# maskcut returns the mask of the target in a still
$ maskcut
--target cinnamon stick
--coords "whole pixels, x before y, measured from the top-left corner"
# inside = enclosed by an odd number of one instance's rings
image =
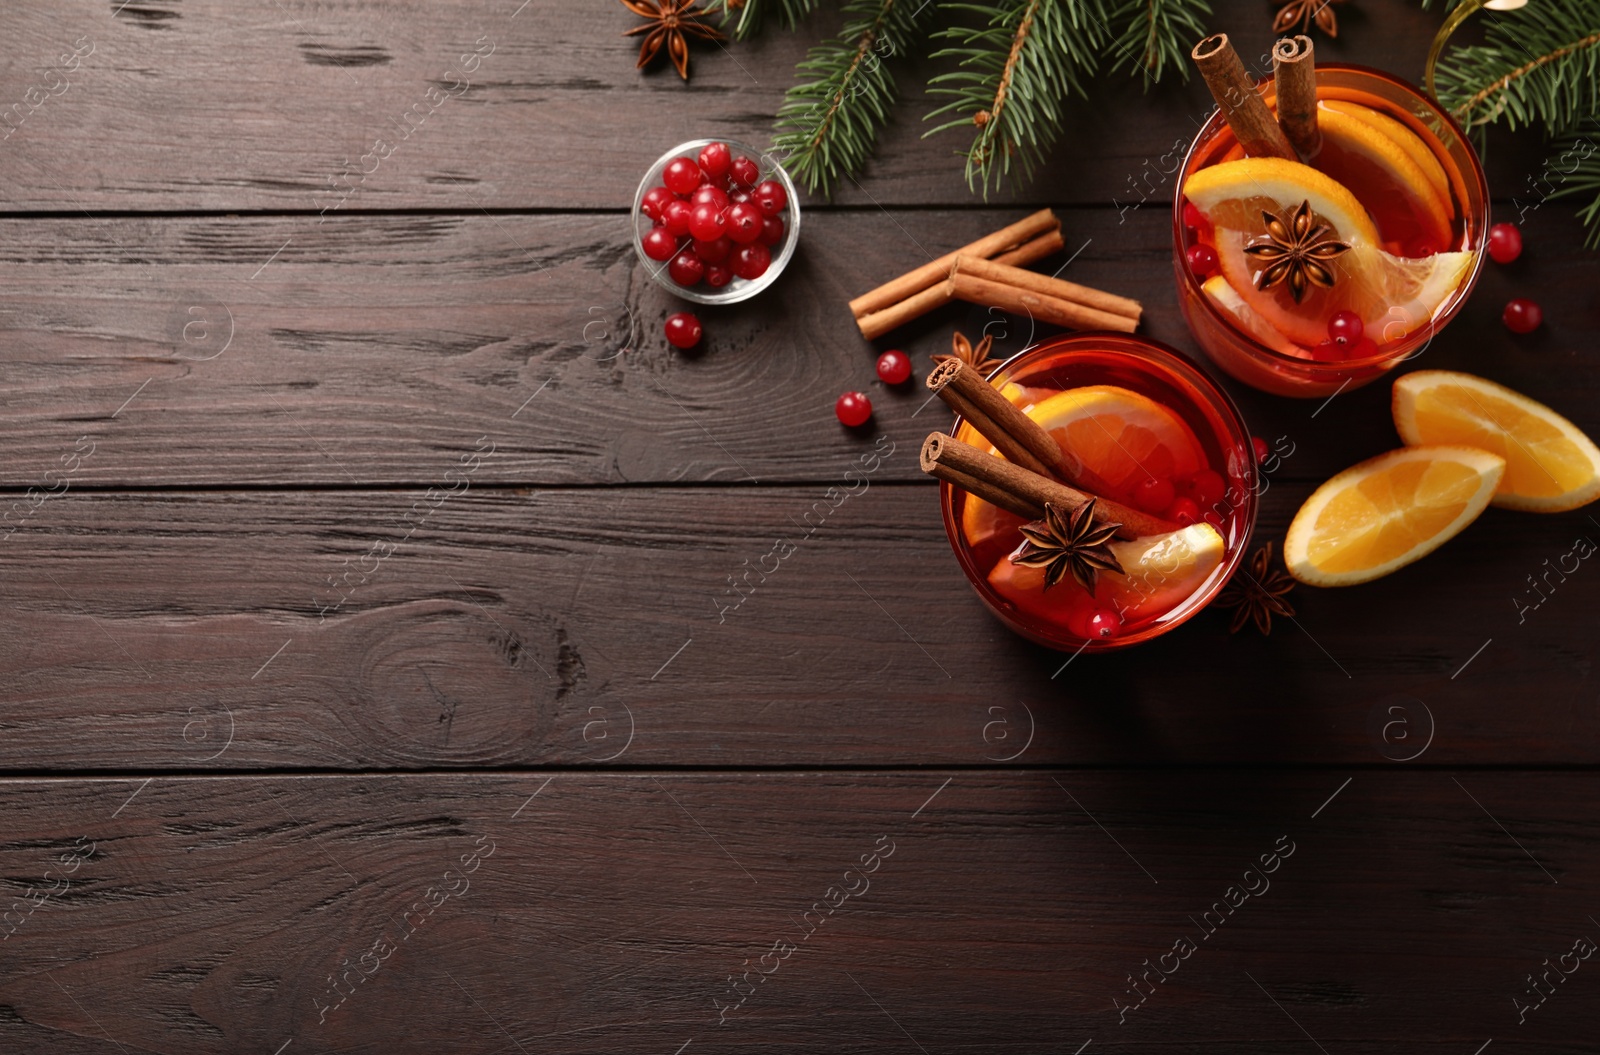
[[[933,432],[926,439],[919,455],[922,470],[1021,516],[1036,520],[1043,516],[1046,502],[1071,512],[1091,499],[1097,500],[1097,518],[1109,523],[1118,523],[1117,537],[1129,539],[1179,530],[1177,525],[1130,508],[1108,499],[1081,491],[1000,458],[941,433]]]
[[[1044,209],[989,235],[917,268],[851,301],[850,308],[856,318],[886,309],[938,283],[947,277],[956,256],[962,254],[987,258],[1023,245],[1040,235],[1060,226],[1059,220],[1050,209]]]
[[[983,306],[992,307],[1073,329],[1102,329],[1133,333],[1138,324],[1134,319],[1051,296],[980,278],[966,272],[956,272],[947,281],[952,297]]]
[[[1069,301],[1114,314],[1126,316],[1137,324],[1142,314],[1142,305],[1137,301],[1064,280],[1014,267],[1004,263],[961,255],[956,258],[952,273],[967,273],[977,277]]]
[[[906,323],[948,303],[952,299],[944,283],[940,282],[890,307],[857,318],[858,327],[866,340],[874,340]],[[1024,244],[995,258],[996,262],[1017,266],[1034,262],[1062,249],[1065,241],[1058,227],[1043,233]]]
[[[1053,436],[1016,406],[969,364],[955,357],[945,360],[927,374],[924,384],[987,439],[1011,462],[1047,476],[1061,477],[1064,459],[1061,447]]]
[[[1205,38],[1196,45],[1191,54],[1219,107],[1246,154],[1253,157],[1276,157],[1298,161],[1295,152],[1268,106],[1258,93],[1226,34],[1216,34]]]
[[[1313,41],[1307,35],[1277,40],[1272,50],[1276,98],[1277,120],[1290,144],[1303,162],[1309,163],[1320,151],[1321,139],[1317,121],[1317,98]]]

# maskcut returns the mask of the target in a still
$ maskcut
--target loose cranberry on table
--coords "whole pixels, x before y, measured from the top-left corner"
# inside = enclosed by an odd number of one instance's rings
[[[748,191],[756,185],[760,178],[759,169],[756,163],[748,157],[740,156],[732,161],[730,168],[730,175],[734,185],[744,191]]]
[[[836,402],[835,409],[836,416],[841,423],[849,427],[856,427],[862,425],[872,416],[872,404],[862,392],[848,392],[841,395]]]
[[[677,239],[663,227],[655,227],[646,233],[643,239],[643,246],[645,254],[652,260],[663,261],[671,259],[677,251]]]
[[[669,190],[678,195],[687,196],[702,184],[704,176],[696,162],[688,158],[680,157],[669,162],[662,173],[663,182]]]
[[[707,242],[717,240],[724,235],[726,228],[723,209],[711,202],[703,202],[692,207],[687,231],[695,240]]]
[[[769,179],[758,184],[751,192],[751,199],[765,216],[776,217],[783,213],[788,201],[786,191],[780,182]]]
[[[754,280],[764,274],[771,264],[770,250],[759,242],[740,246],[734,251],[731,268],[736,276],[748,280]]]
[[[1518,259],[1522,251],[1523,245],[1520,230],[1515,224],[1501,223],[1491,226],[1488,235],[1488,249],[1490,257],[1498,264],[1508,264]]]
[[[693,207],[687,200],[675,199],[665,206],[663,212],[663,225],[670,235],[681,236],[688,234],[693,211]]]
[[[648,190],[641,201],[641,211],[650,219],[658,222],[662,219],[665,207],[675,199],[671,191],[664,186],[659,185]]]
[[[905,383],[911,376],[912,366],[909,358],[902,351],[892,350],[883,353],[879,356],[876,366],[878,376],[885,384],[896,385]]]
[[[730,206],[726,214],[726,233],[736,243],[743,244],[755,242],[760,237],[764,218],[759,209],[753,203],[747,202]]]
[[[680,349],[689,349],[698,344],[703,334],[702,325],[696,316],[687,312],[679,312],[668,316],[665,322],[665,334],[668,342]]]
[[[728,173],[732,160],[731,151],[724,142],[712,142],[701,148],[698,158],[699,166],[706,176],[712,179],[719,179]]]
[[[1219,267],[1219,260],[1216,252],[1211,246],[1203,244],[1197,244],[1189,247],[1186,251],[1186,260],[1190,268],[1198,278],[1204,279],[1216,273]]]
[[[1515,334],[1530,334],[1542,324],[1542,309],[1535,301],[1525,298],[1516,298],[1509,302],[1504,309],[1502,320],[1505,326]]]
[[[705,263],[690,250],[685,250],[673,257],[668,269],[669,278],[680,286],[693,287],[701,281],[705,271]]]

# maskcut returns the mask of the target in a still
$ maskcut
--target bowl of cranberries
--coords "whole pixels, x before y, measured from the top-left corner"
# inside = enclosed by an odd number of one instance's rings
[[[703,139],[682,143],[662,155],[648,170],[638,188],[633,206],[634,246],[646,269],[657,282],[681,298],[704,304],[728,304],[748,299],[772,284],[791,258],[798,238],[800,214],[796,191],[787,173],[775,159],[736,141]]]

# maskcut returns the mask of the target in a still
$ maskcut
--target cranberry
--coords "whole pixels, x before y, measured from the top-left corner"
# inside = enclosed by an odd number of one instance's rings
[[[1154,515],[1161,515],[1176,499],[1176,490],[1172,481],[1168,478],[1148,477],[1133,487],[1131,496],[1132,502],[1137,508]]]
[[[726,228],[723,210],[711,202],[703,202],[693,206],[688,226],[688,233],[697,241],[713,241],[723,236]]]
[[[841,423],[849,427],[856,427],[865,423],[873,413],[871,403],[862,392],[846,392],[840,396],[836,402],[835,409],[836,416]]]
[[[1260,436],[1252,436],[1251,441],[1257,464],[1264,464],[1268,458],[1270,453],[1267,443]]]
[[[712,142],[701,148],[698,157],[699,168],[711,179],[720,179],[728,173],[732,161],[731,152],[727,144],[720,142]]]
[[[757,240],[762,244],[772,248],[782,241],[786,233],[786,228],[781,218],[777,217],[764,217],[761,232]]]
[[[774,217],[781,215],[788,204],[788,196],[782,184],[777,181],[769,179],[756,185],[751,192],[751,198],[765,216]]]
[[[692,205],[698,205],[704,203],[710,203],[724,210],[730,203],[727,193],[721,188],[710,185],[703,185],[695,190],[689,199]]]
[[[1122,621],[1117,613],[1108,609],[1096,609],[1090,616],[1087,623],[1088,637],[1095,640],[1106,640],[1115,636],[1120,632]]]
[[[1197,471],[1179,482],[1179,487],[1183,495],[1193,500],[1199,508],[1209,508],[1221,501],[1225,493],[1225,483],[1221,475],[1213,470],[1206,468]]]
[[[689,349],[698,344],[703,334],[702,324],[693,313],[679,312],[668,316],[665,322],[665,332],[668,342],[680,349]]]
[[[685,157],[679,157],[669,162],[663,171],[662,178],[667,188],[677,195],[686,196],[693,192],[703,181],[703,173],[695,161]]]
[[[1224,522],[1221,514],[1213,510],[1205,513],[1202,518],[1205,523],[1209,524],[1216,529],[1219,533],[1223,531],[1223,526]]]
[[[1165,513],[1165,518],[1177,523],[1181,526],[1188,526],[1200,521],[1201,517],[1199,506],[1193,499],[1186,497],[1179,497],[1168,507]]]
[[[677,240],[663,227],[655,227],[645,234],[643,241],[643,247],[646,256],[653,260],[664,261],[673,257],[677,250]]]
[[[903,384],[911,377],[912,365],[909,358],[902,351],[892,350],[879,355],[876,366],[878,377],[885,383],[891,385]]]
[[[708,286],[717,289],[727,286],[731,281],[733,277],[730,269],[720,264],[707,264],[704,275],[704,280]]]
[[[704,274],[705,263],[691,251],[686,250],[673,257],[668,269],[668,274],[672,281],[683,287],[692,287],[699,283]]]
[[[1488,249],[1490,257],[1497,263],[1508,264],[1516,260],[1520,256],[1523,246],[1520,230],[1515,224],[1501,223],[1492,226],[1488,233]]]
[[[1377,355],[1379,351],[1377,344],[1371,337],[1364,336],[1348,350],[1348,359],[1365,359]]]
[[[1502,321],[1507,328],[1516,334],[1529,334],[1542,324],[1542,309],[1535,301],[1525,298],[1515,298],[1507,304],[1502,315]]]
[[[1339,348],[1349,348],[1360,342],[1364,334],[1364,323],[1358,315],[1348,310],[1341,310],[1332,316],[1327,325],[1327,332],[1330,340]]]
[[[1211,246],[1203,244],[1196,244],[1189,247],[1186,251],[1186,260],[1190,268],[1198,278],[1204,279],[1216,273],[1219,266],[1219,260],[1216,252]]]
[[[672,192],[665,187],[657,185],[645,193],[641,202],[641,212],[653,221],[659,221],[662,217],[666,205],[674,199]]]
[[[719,264],[724,262],[733,249],[733,242],[724,235],[712,240],[696,240],[693,244],[694,253],[706,264]]]
[[[735,188],[728,191],[731,204],[742,204],[751,200],[751,193],[747,190]]]
[[[663,220],[666,231],[675,236],[682,236],[688,234],[693,208],[687,200],[676,199],[666,205],[663,212]]]
[[[726,214],[726,228],[728,236],[736,243],[743,244],[755,242],[762,234],[763,217],[758,207],[750,202],[731,205]]]
[[[736,276],[749,280],[757,279],[768,270],[771,262],[770,252],[767,247],[758,243],[739,246],[734,252],[731,267]]]
[[[759,169],[755,161],[745,156],[741,156],[733,160],[730,167],[730,176],[735,186],[747,191],[754,187],[760,178]]]
[[[1182,211],[1183,224],[1187,227],[1197,231],[1209,226],[1208,221],[1196,206],[1191,202],[1185,201]]]

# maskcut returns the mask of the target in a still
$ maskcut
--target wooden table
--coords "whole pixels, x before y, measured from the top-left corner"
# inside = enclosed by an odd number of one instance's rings
[[[614,3],[80,0],[4,8],[4,216],[0,220],[3,481],[13,518],[2,547],[0,873],[14,907],[0,949],[0,1049],[9,1052],[992,1052],[1591,1052],[1600,1029],[1600,965],[1569,954],[1600,938],[1595,631],[1600,574],[1584,563],[1531,610],[1529,583],[1600,528],[1590,510],[1542,517],[1495,510],[1437,555],[1369,587],[1295,593],[1300,616],[1268,637],[1230,636],[1214,613],[1135,653],[1074,662],[1014,638],[982,609],[951,559],[916,445],[949,417],[918,390],[884,391],[843,304],[862,290],[1041,205],[1059,209],[1076,279],[1143,299],[1147,334],[1193,352],[1172,291],[1166,155],[1206,111],[1204,87],[1113,81],[1075,111],[1062,148],[1036,183],[985,203],[966,192],[951,137],[920,139],[928,98],[915,88],[860,185],[806,206],[802,249],[776,288],[752,303],[708,313],[705,348],[683,355],[660,338],[672,300],[645,277],[625,240],[626,207],[644,165],[671,144],[708,133],[763,143],[795,62],[838,15],[751,44],[695,49],[692,84],[632,70],[631,15]],[[1487,269],[1471,304],[1419,362],[1483,373],[1553,404],[1599,435],[1597,268],[1566,205],[1530,197],[1539,144],[1500,138],[1489,153],[1498,220],[1525,210],[1525,258]],[[1395,445],[1383,383],[1320,404],[1267,397],[1227,382],[1256,434],[1295,445],[1265,498],[1257,538],[1279,538],[1299,501],[1330,473]],[[1359,0],[1323,52],[1416,76],[1439,15],[1400,0]],[[953,306],[895,336],[923,371],[955,326],[1025,344],[1027,324]],[[1253,54],[1268,43],[1269,6],[1225,0],[1213,20]],[[833,398],[852,387],[873,392],[876,429],[853,436],[832,419]],[[731,587],[783,537],[798,548],[730,612]],[[1528,339],[1500,327],[1501,305],[1536,295],[1548,322]],[[871,450],[892,451],[847,502],[826,497]]]

